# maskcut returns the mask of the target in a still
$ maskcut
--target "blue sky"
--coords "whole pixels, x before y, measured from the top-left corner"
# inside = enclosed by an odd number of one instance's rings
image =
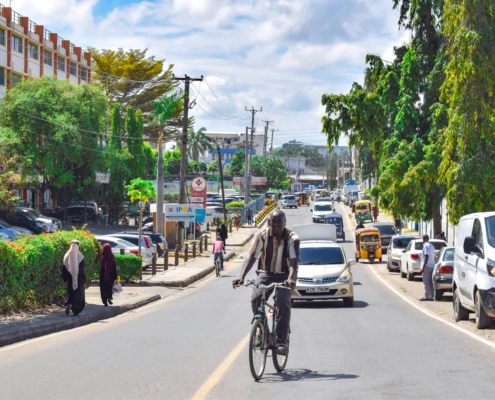
[[[274,144],[279,145],[292,139],[313,143],[325,144],[325,138],[320,132],[320,121],[324,111],[320,103],[322,93],[347,93],[353,81],[361,81],[364,68],[364,58],[367,53],[377,53],[389,61],[393,56],[393,47],[408,41],[407,33],[398,30],[396,11],[392,9],[393,0],[147,0],[13,0],[13,9],[82,47],[111,48],[149,48],[149,54],[173,64],[175,75],[205,76],[207,81],[193,88],[193,96],[197,98],[197,106],[191,111],[197,122],[197,128],[204,126],[211,131],[244,131],[250,120],[243,107],[263,108],[263,113],[257,114],[256,125],[260,131],[263,125],[261,120],[275,120],[274,127],[280,129],[275,135]]]

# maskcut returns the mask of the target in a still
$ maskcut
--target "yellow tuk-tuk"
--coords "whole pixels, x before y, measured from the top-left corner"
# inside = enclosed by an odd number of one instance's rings
[[[269,205],[273,202],[272,198],[275,194],[275,198],[278,198],[277,194],[274,192],[273,192],[270,191],[265,193],[264,203],[265,205]],[[276,203],[276,200],[275,201]]]
[[[304,192],[297,192],[299,193],[295,193],[295,194],[298,199],[298,205],[300,206],[305,205],[310,206],[310,202],[308,194]]]
[[[357,222],[369,220],[371,222],[373,222],[372,218],[371,207],[371,202],[368,200],[362,200],[360,201],[356,201],[353,206],[355,213],[355,217]]]
[[[330,197],[330,192],[326,190],[324,190],[320,192],[320,197]]]
[[[359,261],[359,259],[368,259],[370,263],[373,263],[375,259],[379,259],[380,263],[382,260],[382,250],[380,232],[377,228],[365,228],[363,229],[358,229],[355,234],[356,246],[356,261]]]

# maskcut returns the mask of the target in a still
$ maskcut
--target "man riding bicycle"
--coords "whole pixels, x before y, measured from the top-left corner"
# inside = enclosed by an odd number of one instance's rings
[[[258,233],[254,241],[239,278],[233,281],[234,288],[243,284],[246,276],[258,257],[259,262],[256,281],[256,285],[269,285],[273,283],[282,283],[293,290],[296,284],[299,254],[299,239],[297,235],[286,227],[286,220],[285,213],[281,210],[276,210],[271,216],[271,225]],[[279,355],[286,355],[288,350],[287,343],[291,313],[291,290],[278,290],[276,296],[280,316],[278,325],[279,343],[276,350]],[[260,306],[262,293],[261,289],[255,288],[251,300],[254,315]],[[267,292],[268,296],[272,293]]]

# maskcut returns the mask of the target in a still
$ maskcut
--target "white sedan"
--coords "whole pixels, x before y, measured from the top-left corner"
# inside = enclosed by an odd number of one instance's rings
[[[292,295],[292,301],[299,300],[327,300],[342,299],[346,307],[354,306],[353,280],[351,269],[354,260],[347,261],[342,247],[336,243],[336,229],[334,225],[318,225],[308,224],[294,226],[293,230],[298,234],[300,241],[300,255],[298,275],[295,290]]]
[[[324,223],[325,219],[325,216],[332,214],[333,214],[334,210],[333,206],[331,202],[318,202],[314,204],[314,208],[309,210],[312,212],[312,221],[315,223]]]
[[[407,246],[403,251],[401,256],[400,267],[401,277],[406,279],[410,281],[414,280],[415,275],[421,274],[423,241],[420,239],[414,239],[416,240],[411,240]],[[435,248],[435,255],[444,247],[448,246],[446,242],[442,240],[438,239],[431,239],[430,242]]]
[[[118,238],[109,236],[95,236],[95,238],[102,246],[108,243],[112,248],[112,252],[114,255],[121,254],[120,249],[124,249],[126,255],[133,255],[138,256],[138,252],[139,248],[134,244],[123,239]],[[142,255],[144,258],[145,253],[142,248]]]

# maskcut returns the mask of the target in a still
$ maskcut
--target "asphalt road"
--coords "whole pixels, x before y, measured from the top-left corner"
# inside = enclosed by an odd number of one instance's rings
[[[342,302],[308,302],[296,304],[293,309],[290,357],[285,373],[276,373],[269,358],[264,378],[255,383],[249,372],[247,347],[241,348],[238,356],[232,354],[249,332],[251,319],[249,303],[250,288],[231,289],[231,280],[238,274],[239,268],[220,278],[214,278],[187,290],[177,296],[122,316],[79,329],[57,334],[0,350],[0,399],[48,399],[61,398],[86,399],[189,399],[201,388],[201,393],[212,399],[263,399],[286,398],[357,399],[382,399],[493,398],[493,372],[495,368],[495,354],[492,349],[445,325],[424,315],[396,296],[377,279],[366,264],[358,264],[353,267],[355,287],[355,308],[344,308]],[[287,210],[288,226],[311,222],[309,209]],[[348,257],[353,258],[353,243],[349,241],[343,244]],[[347,237],[352,239],[352,231],[348,230]]]

